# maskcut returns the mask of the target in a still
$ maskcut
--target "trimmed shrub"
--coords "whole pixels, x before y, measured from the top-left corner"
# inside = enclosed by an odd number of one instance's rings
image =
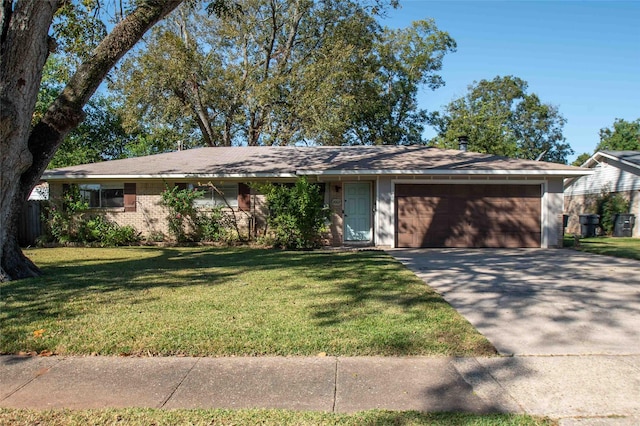
[[[162,204],[169,212],[167,217],[169,232],[174,237],[177,242],[186,242],[198,240],[197,229],[198,212],[194,205],[195,200],[203,196],[204,192],[193,189],[180,189],[177,185],[171,188],[167,187],[162,193]]]
[[[615,218],[617,214],[629,213],[630,203],[625,197],[618,193],[613,193],[606,190],[604,190],[597,199],[596,204],[597,212],[600,216],[600,225],[606,235],[610,235],[613,234]]]
[[[274,235],[274,245],[278,247],[301,250],[316,248],[321,246],[322,233],[326,231],[329,212],[325,205],[319,185],[311,183],[304,177],[297,180],[294,186],[268,184],[259,186],[259,191],[265,194],[269,213],[267,222]]]

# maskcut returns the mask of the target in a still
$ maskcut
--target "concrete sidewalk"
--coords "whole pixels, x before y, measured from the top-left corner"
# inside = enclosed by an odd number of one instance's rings
[[[275,408],[337,412],[351,412],[370,409],[417,410],[426,412],[457,411],[478,413],[497,412],[527,413],[560,419],[567,425],[608,424],[623,425],[640,424],[640,356],[494,357],[490,358],[410,357],[278,357],[198,358],[162,357],[148,358],[104,357],[34,357],[0,356],[0,407],[45,409],[58,408],[146,407],[157,408]]]

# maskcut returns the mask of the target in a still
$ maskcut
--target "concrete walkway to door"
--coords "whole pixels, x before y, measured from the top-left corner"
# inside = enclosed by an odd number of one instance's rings
[[[388,251],[439,293],[493,343],[502,355],[640,355],[640,261],[601,256],[569,250],[517,249],[398,249]]]

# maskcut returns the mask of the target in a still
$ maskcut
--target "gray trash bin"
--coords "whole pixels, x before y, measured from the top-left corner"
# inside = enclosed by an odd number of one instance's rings
[[[596,236],[596,232],[600,217],[596,214],[583,214],[578,216],[581,224],[581,238],[587,238]]]
[[[616,214],[614,221],[614,226],[613,237],[632,237],[633,233],[633,229],[635,222],[635,216],[632,214]]]

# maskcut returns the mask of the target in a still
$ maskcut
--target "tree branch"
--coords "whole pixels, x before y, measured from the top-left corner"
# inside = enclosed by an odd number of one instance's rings
[[[142,37],[145,32],[179,5],[183,0],[164,1],[160,0],[145,0],[108,34],[90,56],[70,79],[67,85],[45,114],[41,120],[33,129],[29,137],[29,149],[33,155],[33,165],[22,175],[21,182],[22,195],[26,197],[31,188],[36,184],[67,132],[79,124],[84,117],[82,108],[95,92],[108,73],[122,56],[128,52]]]

